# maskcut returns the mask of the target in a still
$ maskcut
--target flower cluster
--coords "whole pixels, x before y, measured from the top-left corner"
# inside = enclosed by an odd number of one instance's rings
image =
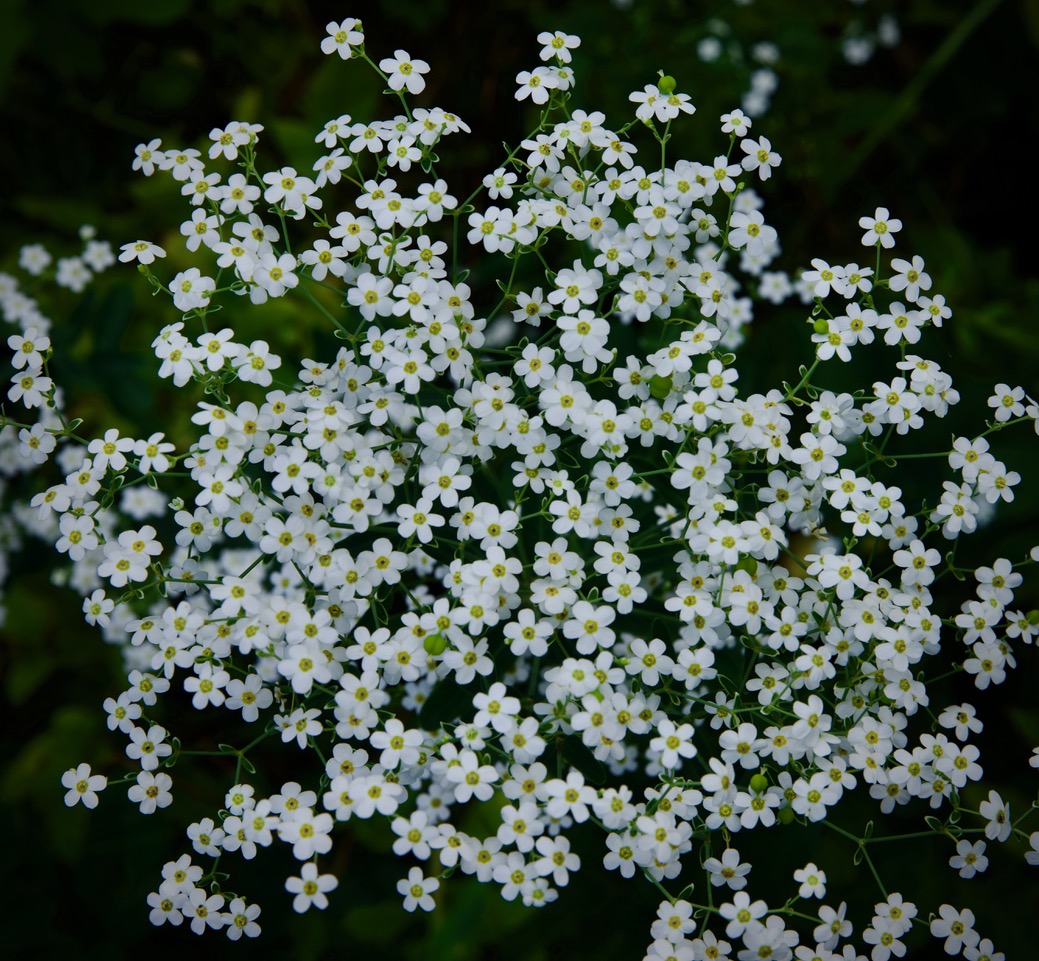
[[[64,415],[64,395],[51,376],[49,361],[53,352],[50,337],[52,327],[48,298],[54,286],[74,295],[81,294],[95,278],[117,262],[109,242],[97,238],[95,228],[83,225],[78,234],[84,246],[78,255],[57,258],[41,243],[26,244],[19,252],[18,267],[26,276],[20,280],[14,274],[0,273],[0,317],[16,331],[5,339],[11,352],[7,399],[22,408],[30,419],[15,423],[0,413],[0,502],[6,521],[0,529],[0,588],[8,578],[10,554],[21,548],[23,534],[38,534],[49,539],[50,527],[41,524],[36,512],[21,497],[23,485],[35,486],[28,478],[55,456],[68,472],[81,462],[78,452],[66,445],[59,450],[59,440],[70,426]]]
[[[576,832],[599,831],[605,871],[644,876],[665,893],[646,958],[858,958],[846,903],[813,905],[828,895],[824,870],[798,864],[789,901],[753,900],[734,834],[824,821],[869,859],[869,843],[830,820],[846,794],[868,794],[882,813],[915,803],[955,845],[954,869],[984,870],[984,844],[961,839],[973,831],[1001,844],[1029,838],[995,791],[972,813],[960,796],[982,777],[974,706],[946,703],[927,679],[950,669],[971,674],[979,691],[1000,682],[1039,630],[1039,615],[1014,607],[1025,559],[964,571],[939,547],[970,533],[1021,479],[991,452],[988,437],[1039,412],[1020,387],[996,387],[991,425],[931,455],[955,477],[918,505],[896,484],[900,438],[947,414],[959,397],[939,364],[916,353],[923,334],[952,317],[919,257],[886,259],[902,225],[881,207],[860,222],[874,266],[818,260],[796,278],[772,268],[780,247],[758,192],[782,159],[739,109],[720,118],[724,146],[699,160],[667,157],[670,126],[695,112],[670,76],[631,94],[635,117],[614,129],[603,112],[572,107],[574,36],[541,33],[541,65],[519,74],[517,98],[543,106],[537,127],[461,201],[437,172],[442,139],[469,129],[448,110],[410,106],[428,66],[401,50],[377,64],[368,57],[360,21],[331,22],[322,50],[376,69],[404,111],[385,121],[335,117],[314,138],[325,151],[308,174],[258,167],[260,126],[236,122],[212,131],[209,160],[235,165],[227,178],[193,150],[141,145],[134,167],[171,176],[193,208],[180,230],[199,263],[165,282],[151,272],[162,252],[145,240],[122,248],[182,316],[154,338],[160,376],[205,393],[192,418],[199,438],[180,454],[160,435],[126,438],[113,429],[77,448],[79,463],[33,502],[71,565],[87,618],[125,645],[128,686],[104,706],[135,767],[128,796],[147,815],[174,802],[169,768],[181,751],[163,694],[181,687],[220,735],[229,778],[209,817],[187,828],[191,854],[169,863],[150,902],[152,921],[254,936],[259,908],[216,884],[216,872],[282,842],[302,864],[286,885],[296,911],[325,906],[337,880],[317,868],[347,821],[387,818],[409,871],[398,887],[406,910],[432,910],[442,877],[458,868],[531,907],[550,904],[582,865],[570,842]],[[302,360],[293,379],[269,344],[211,324],[215,310],[291,296],[326,317],[342,345],[332,357]],[[755,310],[799,295],[808,306],[812,360],[794,384],[745,385],[735,361]],[[887,892],[860,935],[874,961],[900,956],[921,908]],[[811,380],[873,343],[892,352],[891,377],[863,389],[821,390]],[[255,761],[267,751],[314,753],[325,773],[312,783],[267,784]],[[943,905],[929,926],[950,953],[990,954],[969,913]],[[958,614],[943,617],[931,587],[951,575],[977,582]],[[101,785],[83,765],[66,778],[67,800],[94,804]],[[134,514],[123,498],[140,482],[171,499]],[[466,830],[470,808],[491,803],[499,825],[492,835]],[[722,899],[690,900],[699,866]],[[497,259],[505,269],[489,301],[484,266]]]

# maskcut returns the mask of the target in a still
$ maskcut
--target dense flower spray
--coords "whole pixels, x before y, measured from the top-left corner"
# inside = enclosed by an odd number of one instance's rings
[[[217,731],[227,770],[209,817],[186,827],[186,853],[166,865],[148,901],[152,921],[251,937],[261,933],[245,864],[279,842],[301,862],[285,898],[298,913],[334,903],[337,878],[319,866],[351,819],[388,819],[405,910],[433,910],[441,884],[457,867],[534,908],[552,903],[582,864],[570,845],[577,832],[599,832],[605,872],[646,879],[663,893],[646,958],[859,958],[852,925],[816,863],[791,865],[790,899],[770,904],[753,896],[753,870],[734,846],[738,833],[824,821],[872,868],[873,825],[862,838],[831,820],[847,793],[869,794],[881,814],[913,804],[950,846],[950,864],[964,876],[986,869],[986,843],[1039,846],[994,790],[976,812],[962,806],[959,792],[982,777],[974,706],[947,703],[931,679],[952,669],[970,674],[979,691],[1001,682],[1039,630],[1039,617],[1013,605],[1028,558],[963,571],[954,550],[1020,482],[989,444],[1004,428],[1039,418],[1039,406],[1018,387],[996,385],[986,428],[930,455],[938,465],[928,506],[907,502],[896,469],[915,431],[959,401],[950,377],[918,345],[952,316],[919,256],[897,257],[902,223],[882,206],[858,221],[871,266],[817,260],[795,278],[771,268],[780,246],[755,186],[782,177],[781,155],[741,109],[722,116],[719,146],[697,161],[670,156],[672,124],[693,122],[694,104],[666,74],[630,95],[635,115],[614,130],[603,111],[576,107],[572,58],[578,37],[541,33],[540,65],[517,75],[517,96],[543,108],[537,125],[466,198],[456,196],[439,159],[469,127],[447,109],[411,107],[430,67],[404,50],[370,60],[360,20],[330,23],[321,50],[376,69],[402,112],[384,121],[337,116],[314,137],[325,153],[303,170],[263,166],[259,125],[233,122],[212,131],[210,152],[141,144],[133,167],[177,182],[191,210],[180,231],[198,266],[160,277],[164,250],[142,239],[121,248],[181,316],[154,337],[159,376],[204,394],[192,419],[198,439],[179,453],[163,434],[80,436],[48,374],[46,330],[7,277],[1,289],[15,369],[8,398],[41,418],[4,427],[5,457],[57,458],[67,478],[33,498],[34,525],[65,555],[87,619],[124,647],[128,685],[105,703],[109,728],[126,739],[128,797],[147,815],[177,802],[170,768],[183,752],[166,694],[181,687]],[[873,961],[902,955],[912,925],[928,925],[950,953],[995,957],[967,909],[919,904],[887,890],[859,936]],[[810,316],[802,341],[810,360],[791,381],[745,384],[737,355],[755,311],[799,296]],[[334,355],[291,364],[249,332],[249,306],[285,296],[322,315],[343,344]],[[837,393],[813,386],[812,376],[870,346],[891,358],[888,379]],[[322,777],[265,787],[261,759],[270,752],[319,757]],[[65,775],[66,802],[95,806],[108,781],[81,763]],[[965,583],[959,615],[935,613],[931,587],[952,575]],[[501,826],[489,837],[466,832],[467,811],[492,803]],[[466,264],[502,265],[492,297]]]

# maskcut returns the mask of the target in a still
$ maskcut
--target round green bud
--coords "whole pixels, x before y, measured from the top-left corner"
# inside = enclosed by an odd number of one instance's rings
[[[828,321],[824,318],[817,318],[813,324],[813,329],[816,334],[827,334],[829,331],[829,326]]]
[[[777,813],[777,817],[780,822],[784,824],[789,824],[793,822],[795,818],[794,810],[788,806],[786,806],[779,809]]]
[[[754,775],[750,781],[750,787],[753,792],[757,794],[762,794],[768,789],[768,779],[763,775],[759,773]]]
[[[423,641],[423,646],[426,653],[433,656],[437,656],[443,653],[447,646],[447,640],[441,633],[434,633],[426,636]]]
[[[756,559],[749,555],[742,555],[736,565],[736,571],[745,571],[753,577],[757,574],[758,565]]]
[[[668,96],[672,94],[676,88],[676,81],[674,77],[670,75],[664,75],[662,74],[657,83],[657,87],[661,94]]]
[[[674,379],[670,376],[653,375],[650,380],[649,385],[651,396],[657,399],[663,399],[667,398],[671,391]]]
[[[1027,613],[1026,618],[1028,623],[1033,626],[1039,624],[1039,610],[1033,609]]]

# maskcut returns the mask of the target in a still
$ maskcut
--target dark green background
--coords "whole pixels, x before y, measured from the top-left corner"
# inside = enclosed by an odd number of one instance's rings
[[[952,372],[963,395],[962,432],[979,429],[985,398],[997,380],[1037,390],[1036,192],[1030,139],[1037,127],[1039,1],[872,2],[761,0],[751,5],[637,0],[629,11],[605,3],[502,2],[479,5],[401,0],[372,12],[285,0],[6,2],[0,32],[0,184],[0,267],[12,267],[20,244],[41,240],[60,255],[74,252],[76,226],[92,222],[116,246],[143,236],[169,247],[173,266],[185,207],[168,180],[131,174],[133,147],[158,135],[166,146],[202,146],[209,129],[237,118],[265,124],[261,155],[267,168],[319,154],[312,135],[326,120],[347,111],[360,120],[396,112],[364,67],[319,54],[325,21],[363,13],[369,49],[376,60],[401,46],[433,65],[420,104],[450,108],[473,126],[474,136],[447,141],[442,154],[456,194],[465,195],[532,124],[532,108],[514,103],[514,74],[537,64],[537,31],[556,28],[581,35],[575,104],[604,110],[615,127],[628,116],[627,95],[666,69],[700,109],[678,125],[674,154],[707,160],[723,148],[715,118],[738,103],[752,66],[699,63],[694,47],[719,18],[730,27],[729,48],[769,39],[779,44],[779,86],[770,112],[754,124],[785,158],[775,177],[759,189],[785,248],[778,265],[791,271],[819,255],[833,262],[869,259],[859,242],[858,217],[884,205],[905,222],[898,250],[922,255],[955,317],[920,349]],[[330,866],[344,877],[327,913],[295,918],[281,884],[294,863],[275,847],[238,874],[264,909],[262,942],[237,949],[221,936],[149,928],[144,901],[164,861],[187,849],[173,828],[208,813],[205,764],[177,765],[175,807],[168,817],[138,818],[112,790],[94,814],[62,807],[59,774],[83,758],[103,770],[121,769],[122,740],[105,732],[100,701],[120,688],[117,660],[79,623],[77,599],[48,587],[46,550],[31,548],[8,589],[2,657],[4,712],[2,759],[4,938],[8,957],[180,957],[185,952],[259,951],[261,958],[639,958],[657,900],[648,884],[604,879],[598,838],[579,850],[588,863],[554,907],[536,914],[502,903],[495,890],[458,877],[449,881],[433,917],[406,917],[394,889],[403,864],[387,854],[389,831],[381,825],[337,845]],[[175,398],[155,381],[147,344],[170,315],[129,268],[114,268],[85,297],[47,294],[59,356],[55,369],[87,431],[116,423],[131,431],[164,427]],[[1030,958],[1039,885],[1015,858],[990,846],[990,874],[971,883],[954,881],[947,842],[930,839],[879,851],[882,873],[928,909],[948,899],[975,907],[980,929],[1012,958]],[[1022,649],[1018,669],[1004,688],[977,696],[966,686],[949,695],[977,703],[989,726],[981,742],[988,779],[1005,786],[1018,812],[1035,796],[1036,778],[1024,761],[1038,737],[1034,650]],[[790,872],[811,852],[838,891],[857,885],[850,850],[822,831],[793,829],[735,840],[754,865],[751,892],[791,891]],[[740,362],[741,378],[758,390],[775,385],[805,359],[804,311],[761,309]],[[1001,514],[1005,523],[966,541],[960,559],[1020,558],[1039,532],[1035,502],[1026,494]],[[903,41],[858,68],[843,63],[838,40],[856,18],[867,26],[894,9]],[[331,341],[287,301],[260,315],[291,357]],[[997,453],[1029,480],[1036,476],[1035,434],[1023,430],[997,441]],[[860,827],[875,808],[851,804],[841,823]],[[875,360],[855,364],[857,382],[869,382]],[[952,427],[944,423],[930,435],[943,445]],[[915,957],[940,956],[940,947],[927,943]],[[1021,601],[1037,607],[1034,583]],[[856,897],[872,897],[866,878]]]

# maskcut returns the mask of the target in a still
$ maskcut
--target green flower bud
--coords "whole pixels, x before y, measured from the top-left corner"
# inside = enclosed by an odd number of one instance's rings
[[[736,566],[736,570],[741,571],[745,571],[753,577],[757,573],[758,565],[756,559],[748,555],[742,555]]]
[[[427,635],[423,641],[423,646],[426,653],[433,656],[437,656],[443,653],[447,646],[447,639],[440,633]]]
[[[777,816],[778,820],[783,824],[789,824],[793,822],[795,818],[794,810],[788,806],[778,809]]]
[[[759,773],[754,775],[750,781],[750,787],[753,792],[757,794],[762,794],[768,789],[768,779],[763,775]]]
[[[665,376],[655,375],[650,378],[649,387],[651,395],[657,399],[665,399],[670,393],[673,382],[672,376]]]
[[[1027,613],[1026,618],[1028,623],[1033,626],[1039,624],[1039,610],[1033,609]]]
[[[813,329],[816,334],[827,334],[829,331],[829,326],[828,321],[824,318],[819,318],[813,322]]]
[[[670,75],[665,75],[660,71],[660,78],[657,83],[657,87],[661,94],[668,96],[673,93],[676,88],[676,81],[674,77]]]

